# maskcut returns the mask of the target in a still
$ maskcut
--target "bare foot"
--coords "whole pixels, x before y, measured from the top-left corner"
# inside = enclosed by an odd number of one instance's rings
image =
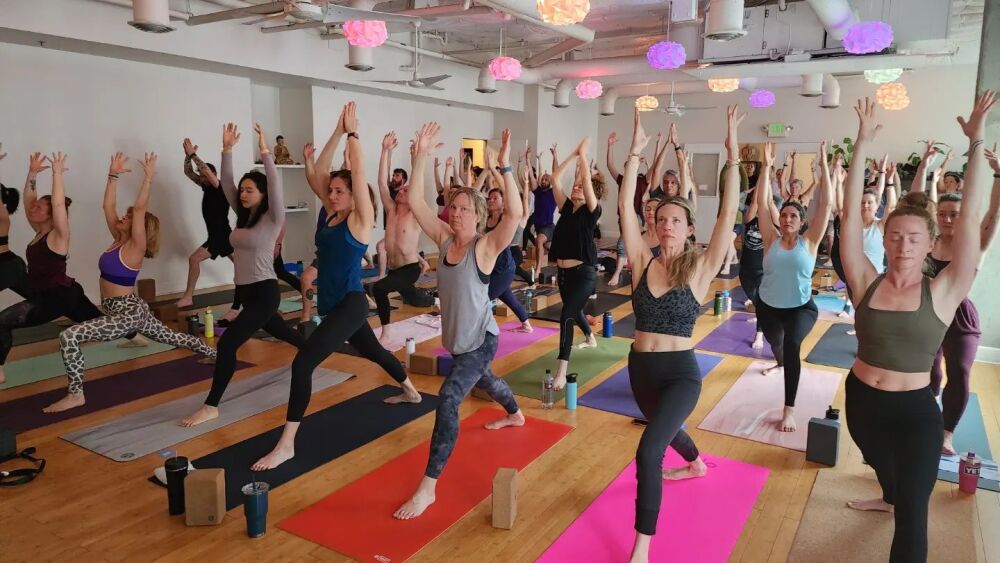
[[[607,286],[610,287],[615,287],[620,283],[619,276],[615,275],[609,281],[608,279]]]
[[[957,454],[953,444],[953,432],[944,431],[944,439],[942,449],[942,454],[944,455],[953,456]]]
[[[774,373],[779,373],[779,374],[783,373],[783,366],[777,365],[766,368],[762,371],[762,376],[768,376]]]
[[[752,300],[748,299],[744,302],[744,305],[745,309],[749,312],[754,312],[755,308]]]
[[[851,317],[851,315],[848,311],[844,310],[842,310],[842,311],[838,313],[838,317],[846,319]]]
[[[390,331],[388,330],[386,326],[382,326],[378,338],[379,343],[384,348],[390,343],[391,339]]]
[[[847,506],[855,510],[868,511],[878,511],[894,513],[894,506],[886,502],[881,498],[876,499],[860,500],[858,499],[847,502]]]
[[[85,398],[83,393],[76,394],[69,393],[65,397],[43,409],[43,412],[48,413],[53,413],[65,411],[85,404]]]
[[[206,356],[198,360],[197,361],[198,364],[207,365],[213,365],[217,362],[215,357],[210,357]]]
[[[384,399],[384,403],[390,404],[411,403],[416,404],[422,402],[422,396],[417,392],[404,389],[403,392],[398,395]]]
[[[294,448],[285,448],[279,445],[267,455],[263,457],[251,466],[251,471],[262,471],[272,469],[289,460],[294,457]]]
[[[722,268],[720,272],[720,275],[729,275],[731,266],[731,263],[726,263]]]
[[[510,426],[523,426],[525,423],[525,418],[520,410],[515,413],[494,421],[485,424],[485,428],[489,430],[495,430]]]
[[[586,340],[580,343],[575,346],[576,349],[595,348],[597,347],[596,337],[592,334],[586,338]]]
[[[527,333],[533,333],[533,328],[531,325],[529,320],[525,320],[521,325],[522,326],[512,329],[512,332]]]
[[[397,519],[405,520],[415,518],[421,515],[430,505],[434,503],[436,499],[433,493],[427,494],[418,490],[413,497],[400,507],[393,515]]]
[[[193,297],[184,296],[178,300],[175,304],[178,309],[182,309],[189,308],[193,306]]]
[[[781,432],[795,432],[797,428],[793,415],[794,411],[794,407],[784,406],[784,413],[782,421],[778,425],[778,430]]]
[[[751,345],[752,349],[758,351],[763,350],[764,346],[763,333],[761,332],[756,332],[754,340]]]
[[[207,405],[202,405],[194,414],[182,420],[179,424],[184,427],[191,427],[208,421],[216,418],[219,416],[219,412],[218,408]]]
[[[230,322],[236,319],[239,314],[239,310],[230,309],[219,321],[225,321]]]
[[[847,335],[856,335],[856,330],[852,329],[846,332]]]
[[[683,467],[676,467],[663,470],[662,475],[665,480],[681,480],[702,477],[707,474],[707,467],[700,457]]]
[[[138,334],[132,339],[121,342],[116,346],[119,348],[134,348],[147,347],[150,341],[140,334]]]

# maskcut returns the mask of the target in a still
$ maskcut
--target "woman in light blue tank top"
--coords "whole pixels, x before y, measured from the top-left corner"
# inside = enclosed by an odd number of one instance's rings
[[[820,158],[820,185],[816,216],[803,235],[799,235],[805,216],[805,211],[799,203],[787,200],[780,208],[778,230],[772,228],[770,170],[774,160],[774,146],[768,143],[765,153],[764,181],[760,182],[756,193],[758,221],[764,242],[763,277],[755,304],[759,328],[772,349],[777,365],[764,371],[764,376],[776,370],[783,370],[785,394],[783,416],[777,423],[778,431],[795,432],[794,408],[801,367],[801,343],[814,326],[818,316],[818,310],[812,298],[812,278],[819,244],[826,232],[832,206],[831,185],[826,158]],[[821,143],[820,154],[826,155],[825,143]]]
[[[454,357],[454,366],[439,390],[440,403],[437,409],[428,462],[424,476],[413,495],[393,515],[400,520],[419,517],[435,500],[436,484],[457,441],[459,425],[458,407],[474,386],[485,391],[506,410],[508,416],[485,425],[489,429],[523,425],[525,420],[507,383],[492,372],[491,363],[496,352],[499,332],[488,295],[489,276],[499,255],[509,247],[524,211],[509,159],[510,130],[504,129],[498,159],[504,181],[504,210],[501,220],[489,234],[479,235],[486,221],[486,203],[480,194],[469,188],[456,189],[449,202],[448,222],[441,221],[424,199],[424,172],[426,156],[434,150],[440,127],[434,122],[423,125],[414,142],[412,177],[408,195],[410,206],[421,228],[440,248],[438,279],[442,321],[442,344]]]

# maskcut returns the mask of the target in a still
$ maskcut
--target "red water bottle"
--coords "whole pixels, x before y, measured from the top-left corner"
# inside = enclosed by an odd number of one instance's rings
[[[959,487],[961,491],[969,494],[973,494],[977,491],[981,467],[981,460],[977,458],[974,452],[969,452],[964,456],[962,456],[959,465]]]

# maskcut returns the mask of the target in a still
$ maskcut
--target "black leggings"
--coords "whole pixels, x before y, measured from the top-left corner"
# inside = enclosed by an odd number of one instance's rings
[[[848,376],[846,384],[846,421],[850,435],[861,451],[865,459],[875,471],[883,492],[883,499],[894,507],[895,528],[890,555],[890,563],[918,563],[926,561],[928,549],[927,533],[929,500],[935,484],[943,440],[943,418],[930,387],[912,391],[894,392],[880,390],[869,386],[856,377],[852,371]]]
[[[380,321],[383,326],[389,324],[390,320],[391,306],[389,300],[389,293],[398,292],[410,303],[415,302],[411,297],[415,292],[414,284],[419,280],[421,269],[419,262],[415,262],[388,271],[385,277],[373,284],[372,291],[376,303]]]
[[[25,298],[28,296],[27,283],[26,265],[23,259],[9,250],[0,254],[0,291],[10,289]]]
[[[368,303],[364,292],[354,291],[348,293],[325,317],[323,321],[301,348],[293,360],[290,388],[290,397],[287,409],[286,420],[290,422],[298,422],[302,420],[311,398],[313,372],[331,353],[335,352],[347,341],[365,358],[377,364],[399,384],[406,380],[407,375],[398,359],[382,347],[367,321]]]
[[[298,292],[301,292],[301,281],[298,277],[285,269],[283,259],[279,251],[277,256],[274,259],[273,265],[275,273],[280,280],[283,281]]]
[[[532,231],[534,226],[534,218],[532,214],[528,219],[522,233],[522,244],[521,246],[523,251],[527,251],[529,244],[535,244],[535,236]]]
[[[533,281],[531,273],[523,269],[524,256],[520,247],[515,245],[510,247],[511,254],[515,269],[515,276],[519,277],[526,282],[533,283]]]
[[[596,270],[594,266],[582,264],[571,268],[559,268],[557,281],[562,303],[562,308],[560,318],[560,345],[558,359],[568,361],[573,343],[573,324],[576,323],[587,337],[591,337],[592,331],[583,310],[596,287]]]
[[[244,285],[236,285],[235,292],[244,305],[243,309],[220,337],[217,349],[218,354],[214,370],[212,387],[204,404],[217,407],[235,371],[237,350],[261,328],[273,336],[300,349],[305,345],[305,338],[286,323],[278,311],[280,296],[277,280],[269,279]]]
[[[699,452],[692,439],[681,427],[697,404],[701,389],[701,377],[694,350],[669,352],[630,352],[628,358],[629,377],[634,397],[647,422],[636,452],[637,474],[637,487],[635,528],[637,532],[654,536],[662,498],[663,458],[668,444],[690,463],[698,458]]]
[[[794,407],[801,370],[801,344],[814,326],[818,316],[818,309],[812,299],[800,306],[792,308],[775,308],[767,305],[759,295],[755,303],[759,328],[770,345],[775,358],[779,366],[783,366],[785,389],[785,406]]]

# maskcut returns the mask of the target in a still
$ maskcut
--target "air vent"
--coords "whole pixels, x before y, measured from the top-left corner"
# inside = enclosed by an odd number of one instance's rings
[[[711,0],[706,17],[706,23],[705,38],[717,41],[728,41],[740,38],[747,34],[743,24],[744,16],[744,0]]]
[[[128,22],[128,24],[144,32],[157,33],[166,33],[174,30],[175,28],[169,24],[169,4],[168,0],[133,0],[133,11],[134,19]]]

